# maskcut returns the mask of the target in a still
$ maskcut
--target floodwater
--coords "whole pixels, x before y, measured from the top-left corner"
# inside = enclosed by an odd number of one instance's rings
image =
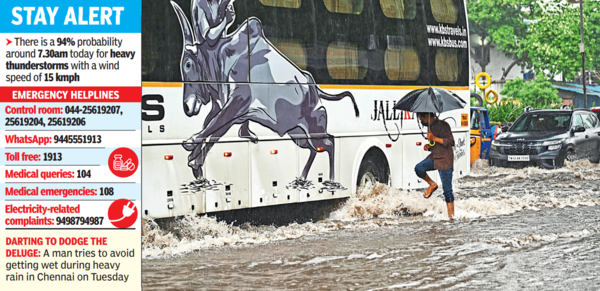
[[[279,227],[265,226],[231,226],[206,217],[188,217],[179,224],[180,236],[163,233],[151,223],[146,223],[143,238],[143,290],[150,290],[494,290],[600,290],[600,165],[578,160],[557,171],[531,168],[517,170],[491,167],[477,161],[471,175],[454,182],[456,215],[454,222],[448,220],[440,189],[427,201],[422,196],[422,191],[402,191],[381,185],[363,191],[324,221]]]

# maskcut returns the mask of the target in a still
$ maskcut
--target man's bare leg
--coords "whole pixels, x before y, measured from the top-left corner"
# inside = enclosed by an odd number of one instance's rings
[[[425,194],[425,198],[429,198],[433,192],[439,186],[427,175],[422,179],[425,181],[429,184],[429,188],[426,190]]]
[[[454,216],[454,202],[449,202],[451,203],[447,203],[447,207],[449,219],[452,220]]]

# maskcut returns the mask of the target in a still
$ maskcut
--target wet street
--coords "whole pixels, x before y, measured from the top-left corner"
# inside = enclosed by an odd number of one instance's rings
[[[474,165],[471,175],[454,182],[456,215],[454,222],[448,220],[441,190],[436,191],[430,200],[424,200],[421,191],[402,191],[378,185],[352,198],[327,220],[281,227],[263,226],[230,226],[205,217],[190,217],[179,223],[180,237],[163,233],[148,222],[143,237],[143,290],[438,290],[600,290],[600,165],[578,160],[559,170],[490,168],[483,164]]]

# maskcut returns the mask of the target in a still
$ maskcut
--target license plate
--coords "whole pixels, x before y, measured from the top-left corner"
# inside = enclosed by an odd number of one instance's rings
[[[508,156],[508,161],[530,161],[530,157],[526,155],[524,156]]]

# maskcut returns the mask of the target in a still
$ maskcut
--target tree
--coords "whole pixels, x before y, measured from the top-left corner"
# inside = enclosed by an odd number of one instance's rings
[[[550,77],[562,72],[566,80],[572,80],[581,69],[581,55],[579,51],[580,35],[580,25],[579,6],[560,2],[551,2],[546,5],[546,13],[540,15],[540,19],[536,23],[531,25],[527,42],[529,62],[535,68],[536,74],[546,74]],[[600,69],[600,43],[597,38],[600,33],[600,2],[587,0],[583,4],[584,33],[586,64],[586,69]]]
[[[537,75],[543,74],[549,79],[562,72],[567,80],[572,80],[581,69],[581,56],[579,52],[580,34],[579,6],[563,0],[539,1],[527,0],[467,0],[470,27],[471,31],[479,36],[483,44],[480,51],[471,50],[471,56],[481,66],[483,72],[489,61],[489,48],[494,45],[514,61],[504,71],[501,80],[504,80],[512,68],[519,63],[525,68],[535,70]],[[584,0],[584,35],[586,51],[586,69],[600,70],[600,43],[597,38],[600,33],[600,1],[594,0]]]
[[[480,65],[483,72],[490,61],[489,53],[491,46],[496,46],[511,58],[516,60],[505,69],[502,78],[503,80],[516,63],[525,61],[528,55],[523,40],[527,35],[527,26],[524,21],[533,15],[539,9],[539,5],[533,1],[521,0],[467,0],[467,7],[469,14],[469,24],[471,32],[478,35],[482,44],[481,48],[471,49],[470,55]]]
[[[514,100],[519,100],[522,106],[530,106],[537,109],[552,108],[556,108],[562,103],[562,99],[558,95],[558,90],[551,85],[553,84],[540,75],[533,81],[524,82],[521,78],[516,78],[513,80],[507,82],[500,94],[505,95]]]

